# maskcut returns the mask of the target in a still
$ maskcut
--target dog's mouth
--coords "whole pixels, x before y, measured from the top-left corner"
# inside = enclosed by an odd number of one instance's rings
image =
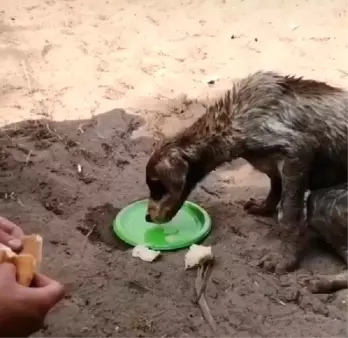
[[[177,208],[173,208],[173,209],[167,211],[163,216],[159,214],[160,215],[156,215],[149,213],[146,214],[145,219],[148,222],[156,224],[164,224],[169,222],[175,217],[178,212],[180,208],[181,207]]]
[[[164,198],[159,202],[150,198],[145,219],[148,222],[156,224],[164,224],[169,222],[173,220],[173,218],[177,215],[185,201],[184,201],[176,196],[169,196],[168,198]]]
[[[152,222],[153,223],[158,225],[162,225],[167,223],[171,220],[167,219],[157,219]]]
[[[145,217],[146,222],[152,223],[160,225],[170,222],[173,218],[175,216],[171,217],[167,216],[163,217],[151,217],[148,213]]]

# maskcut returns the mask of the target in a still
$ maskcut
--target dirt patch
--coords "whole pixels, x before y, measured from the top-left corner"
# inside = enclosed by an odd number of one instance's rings
[[[111,203],[105,203],[105,204],[90,208],[85,216],[85,227],[80,225],[77,229],[84,235],[87,236],[88,240],[92,242],[101,242],[105,244],[111,248],[119,250],[126,250],[132,248],[120,240],[115,235],[112,229],[113,223],[114,220],[120,210],[119,208],[115,208]]]
[[[148,195],[143,172],[154,140],[147,138],[133,138],[132,133],[144,123],[138,116],[126,114],[124,110],[116,109],[87,121],[51,122],[46,120],[30,121],[7,126],[1,131],[0,168],[0,195],[2,199],[0,214],[22,225],[26,232],[39,231],[45,238],[44,250],[45,254],[44,271],[66,284],[69,292],[66,298],[50,315],[46,327],[37,336],[53,337],[58,336],[85,337],[99,336],[148,337],[206,337],[212,334],[199,309],[193,302],[195,272],[184,272],[184,251],[164,254],[158,262],[148,264],[132,258],[127,246],[116,239],[111,229],[111,223],[120,208],[131,202]],[[266,194],[265,177],[252,171],[242,160],[214,171],[194,192],[190,198],[206,208],[213,218],[214,229],[205,242],[213,245],[217,261],[207,293],[207,300],[219,328],[217,336],[271,337],[282,336],[314,337],[346,336],[346,313],[343,293],[328,295],[312,295],[302,291],[297,282],[298,277],[309,269],[326,273],[339,270],[341,266],[337,259],[317,248],[312,250],[298,271],[280,278],[263,272],[254,265],[260,257],[279,243],[272,233],[275,223],[269,219],[259,219],[246,215],[241,205],[251,196],[260,197]],[[180,111],[180,124],[185,116]]]

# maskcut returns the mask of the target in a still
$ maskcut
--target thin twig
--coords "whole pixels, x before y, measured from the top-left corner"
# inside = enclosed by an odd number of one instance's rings
[[[78,126],[78,130],[82,136],[83,133],[84,135],[84,129],[82,128],[86,125],[84,124],[82,124]]]
[[[348,72],[344,71],[346,70],[341,69],[337,69],[337,71],[346,76],[348,76]]]
[[[219,197],[219,194],[213,191],[212,191],[203,185],[200,185],[200,188],[206,193],[213,196],[218,197]]]
[[[204,292],[202,293],[198,300],[198,305],[199,305],[202,312],[203,316],[208,323],[211,327],[214,332],[215,332],[217,328],[216,325],[215,321],[211,314],[211,312],[206,301]],[[197,271],[197,276],[195,282],[195,288],[197,296],[198,296],[202,289],[203,284],[204,280],[204,272],[205,268],[204,266],[200,266]]]
[[[97,225],[98,224],[94,224],[90,231],[86,234],[84,241],[83,248],[82,246],[80,257],[82,258],[84,254],[87,244],[89,236],[92,234],[95,229]]]
[[[18,198],[17,199],[17,203],[22,207],[24,207],[24,205],[22,201]]]
[[[258,222],[262,224],[266,225],[270,227],[272,227],[276,224],[273,222],[274,223],[266,221],[260,218],[257,218],[257,222]]]
[[[47,130],[48,130],[51,135],[55,135],[60,141],[63,141],[63,137],[60,135],[58,133],[55,129],[50,127],[48,123],[46,123],[46,126],[45,124]]]
[[[15,144],[15,146],[14,144],[15,148],[24,153],[28,156],[30,157],[31,156],[36,156],[33,152],[32,150],[29,150],[24,147],[23,146],[19,144]]]
[[[30,158],[32,154],[32,150],[31,149],[27,155],[25,162],[25,165],[29,165],[28,164],[30,160]]]
[[[198,293],[197,295],[196,302],[198,303],[202,295],[205,291],[209,280],[212,272],[213,266],[213,261],[208,261],[203,267],[203,276],[201,288]]]
[[[91,120],[85,123],[80,124],[78,127],[78,131],[82,134],[84,134],[85,130],[85,126],[86,128],[91,127],[92,127],[96,125],[97,125],[97,119],[93,118]]]

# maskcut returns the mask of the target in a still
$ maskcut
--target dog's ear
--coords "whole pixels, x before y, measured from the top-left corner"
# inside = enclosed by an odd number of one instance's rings
[[[187,162],[182,156],[178,150],[173,150],[165,156],[156,166],[156,170],[161,179],[162,182],[167,188],[171,193],[181,194],[185,186],[189,167]]]

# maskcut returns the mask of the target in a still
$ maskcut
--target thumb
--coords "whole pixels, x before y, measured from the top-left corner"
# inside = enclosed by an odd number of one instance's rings
[[[26,293],[25,298],[33,303],[37,304],[44,313],[46,313],[60,301],[64,297],[65,293],[63,285],[58,282],[40,274],[36,274],[33,283],[34,287],[26,288],[21,289]]]

